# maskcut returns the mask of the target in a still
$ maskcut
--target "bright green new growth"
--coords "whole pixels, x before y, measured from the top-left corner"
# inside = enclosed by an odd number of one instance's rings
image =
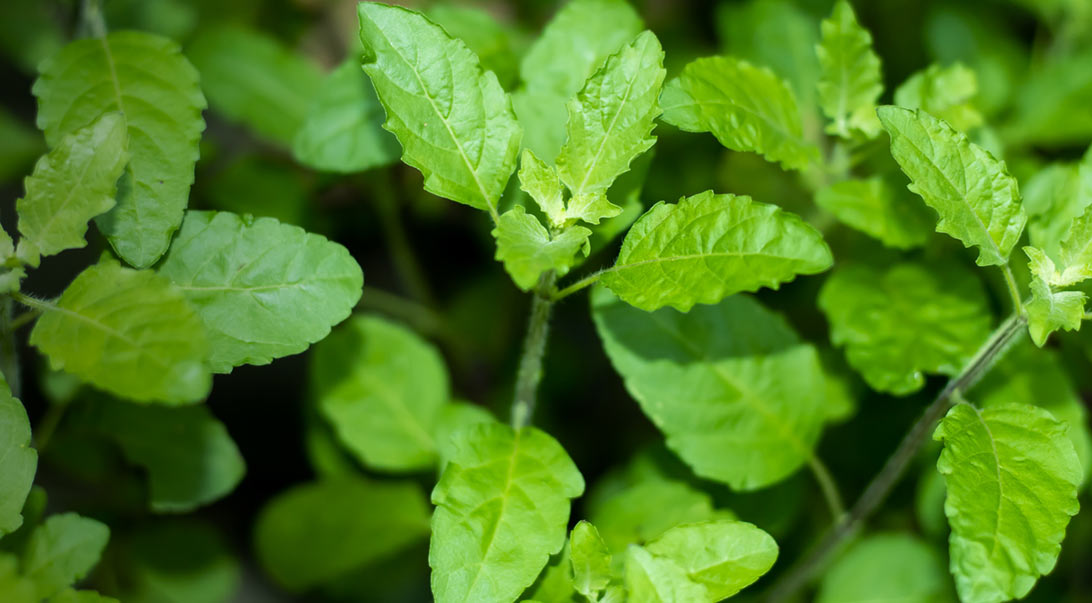
[[[355,59],[343,63],[327,76],[320,86],[292,143],[293,155],[299,162],[319,170],[346,173],[354,173],[390,164],[398,160],[400,148],[395,138],[381,128],[384,113],[372,87]]]
[[[816,603],[874,603],[880,601],[907,603],[946,603],[953,600],[943,561],[931,545],[910,534],[892,532],[868,536],[848,549],[829,570],[823,579]]]
[[[365,50],[364,69],[370,77],[388,117],[383,127],[397,136],[403,148],[402,161],[423,172],[425,189],[439,196],[486,211],[496,218],[498,201],[515,167],[521,133],[509,99],[492,72],[483,72],[476,56],[459,40],[453,38],[421,14],[402,8],[367,2],[359,4],[360,34]]]
[[[711,132],[724,147],[734,150],[759,153],[768,160],[780,163],[786,169],[803,169],[819,157],[818,149],[803,138],[801,117],[794,95],[786,83],[771,71],[732,57],[710,57],[695,60],[686,66],[681,75],[665,84],[662,100],[664,121],[688,132]]]
[[[532,198],[547,218],[551,227],[559,229],[566,227],[570,221],[570,217],[567,213],[563,197],[564,191],[558,175],[556,169],[545,163],[530,149],[525,149],[521,155],[520,166],[518,174],[521,189]]]
[[[845,348],[847,361],[873,389],[897,395],[907,395],[923,388],[926,374],[956,375],[990,335],[990,313],[986,293],[975,274],[949,263],[931,266],[914,263],[901,263],[883,271],[861,265],[851,265],[835,271],[823,285],[818,301],[830,324],[832,344]]]
[[[125,268],[108,259],[83,271],[68,287],[55,304],[40,302],[46,310],[31,332],[29,341],[49,358],[53,369],[66,371],[98,387],[132,401],[177,404],[195,402],[207,396],[211,386],[211,376],[205,364],[210,349],[201,320],[180,291],[166,279],[151,271]]]
[[[333,427],[339,439],[365,466],[382,471],[410,471],[428,468],[436,465],[438,448],[435,436],[441,410],[448,403],[450,396],[447,372],[440,354],[434,347],[403,326],[377,317],[355,317],[315,347],[312,363],[312,388],[318,409]]]
[[[984,119],[972,102],[978,91],[977,77],[974,71],[960,63],[955,63],[946,67],[935,64],[912,75],[896,89],[894,97],[895,105],[909,109],[920,109],[946,122],[958,131],[966,132],[982,124]]]
[[[433,515],[429,557],[432,593],[438,603],[489,601],[513,601],[533,582],[552,555],[563,547],[570,508],[569,499],[579,496],[584,490],[583,478],[562,447],[549,435],[530,426],[517,431],[496,422],[472,425],[456,434],[453,454],[432,494],[432,501],[436,508]]]
[[[271,218],[256,218],[225,212],[190,211],[159,269],[186,297],[200,316],[208,333],[211,351],[207,362],[214,372],[225,373],[242,364],[262,365],[283,356],[299,353],[328,334],[332,326],[347,318],[362,294],[363,276],[360,267],[343,246],[294,226],[280,223]]]
[[[950,539],[951,570],[962,602],[996,602],[1025,597],[1039,577],[1053,570],[1070,516],[1078,513],[1077,491],[1082,469],[1064,426],[1044,409],[1025,405],[1000,405],[980,411],[967,404],[958,404],[948,413],[933,437],[945,444],[937,465],[947,484],[946,512],[952,531]]]
[[[1086,154],[1085,160],[1074,164],[1053,164],[1038,172],[1028,181],[1024,191],[1024,205],[1029,215],[1029,236],[1031,244],[1042,249],[1051,257],[1056,257],[1063,241],[1067,238],[1075,220],[1084,214],[1092,203],[1092,154]]]
[[[110,112],[88,126],[63,137],[56,148],[39,160],[32,175],[26,179],[26,195],[15,202],[19,220],[18,226],[21,237],[17,255],[30,265],[37,268],[41,255],[53,255],[67,249],[84,247],[88,221],[114,207],[118,181],[129,161],[127,132],[124,117]]]
[[[388,557],[426,538],[429,530],[429,509],[423,493],[414,483],[369,481],[349,476],[340,479],[303,484],[280,494],[260,512],[255,530],[255,546],[259,562],[279,584],[292,591],[303,591],[350,573],[374,561]]]
[[[576,261],[578,252],[588,249],[588,238],[593,231],[581,226],[573,226],[552,235],[534,216],[526,213],[523,207],[517,206],[502,215],[492,233],[497,242],[496,259],[502,262],[515,283],[525,291],[531,290],[537,284],[542,273],[552,269],[559,276],[565,275]]]
[[[821,189],[816,193],[815,202],[823,209],[830,212],[842,222],[879,240],[887,246],[899,249],[908,249],[923,245],[932,231],[934,220],[927,214],[928,210],[916,204],[909,204],[898,198],[885,179],[878,175],[865,180],[844,180]]]
[[[713,304],[738,292],[752,292],[764,287],[776,288],[800,274],[815,274],[827,270],[833,262],[830,250],[818,231],[798,217],[775,206],[752,201],[750,197],[706,192],[679,200],[677,204],[658,203],[642,216],[627,234],[615,265],[603,274],[602,282],[626,302],[649,312],[668,305],[685,312],[696,304]]]
[[[200,113],[207,107],[198,82],[198,73],[182,55],[177,43],[160,36],[137,32],[117,32],[102,38],[83,39],[71,43],[41,65],[41,73],[32,90],[39,102],[38,123],[51,147],[57,147],[64,137],[96,121],[106,113],[122,112],[128,132],[129,165],[120,183],[115,207],[95,220],[120,257],[138,269],[153,265],[167,250],[171,236],[182,221],[198,155],[198,142],[205,125]]]
[[[592,601],[598,601],[599,593],[606,589],[611,579],[611,555],[595,526],[586,521],[579,521],[572,531],[569,542],[570,559],[575,590]]]
[[[721,520],[674,527],[644,547],[630,546],[626,562],[625,579],[630,601],[715,603],[734,595],[754,582],[772,567],[778,556],[778,545],[766,532],[749,523],[730,520]]]
[[[1053,291],[1047,283],[1039,278],[1034,278],[1030,284],[1032,298],[1025,306],[1028,317],[1029,331],[1036,345],[1042,347],[1051,333],[1060,329],[1072,331],[1079,329],[1084,316],[1084,309],[1087,298],[1086,293],[1079,291]]]
[[[891,137],[891,153],[912,182],[908,188],[919,196],[940,215],[936,231],[948,234],[959,240],[967,247],[979,247],[978,266],[1005,265],[1013,247],[1021,236],[1027,217],[1021,204],[1016,180],[1008,173],[1004,162],[996,159],[985,150],[969,141],[966,136],[922,110],[910,110],[892,106],[878,108],[879,119]]]
[[[816,349],[799,338],[783,319],[749,297],[737,294],[713,306],[697,306],[685,314],[666,308],[649,314],[622,303],[603,288],[593,292],[593,315],[607,355],[625,382],[627,390],[667,438],[666,444],[701,477],[723,482],[738,490],[755,490],[785,479],[811,458],[826,416],[826,385]]]
[[[12,396],[6,381],[0,378],[0,537],[19,528],[23,522],[22,513],[23,506],[30,491],[37,468],[37,452],[31,446],[31,427],[25,410],[21,402]]]
[[[110,532],[106,525],[94,520],[71,513],[66,513],[50,517],[33,531],[22,554],[21,570],[24,576],[34,583],[38,600],[48,598],[70,586],[83,577],[96,565],[109,538]]]
[[[857,132],[868,138],[874,138],[881,130],[874,111],[876,102],[883,90],[880,61],[872,48],[872,35],[859,25],[851,5],[845,0],[840,0],[835,5],[831,16],[822,22],[822,42],[816,47],[821,71],[817,86],[821,108],[826,116],[834,121],[827,128],[827,132],[849,140]]]

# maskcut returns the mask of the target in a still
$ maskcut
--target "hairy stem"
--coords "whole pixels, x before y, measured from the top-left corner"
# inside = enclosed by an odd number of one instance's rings
[[[21,380],[20,367],[15,337],[17,327],[14,323],[14,300],[10,297],[5,297],[0,312],[0,370],[7,382],[13,396],[19,397],[21,392]]]
[[[1012,271],[1008,263],[1004,263],[1001,267],[1012,302],[1015,314],[1024,315],[1024,310],[1022,301],[1016,281]]]
[[[542,377],[542,368],[548,333],[550,313],[554,302],[551,295],[557,276],[552,270],[542,275],[534,293],[528,326],[518,369],[511,415],[511,421],[514,428],[518,429],[530,423],[535,407],[538,386]]]
[[[601,278],[603,274],[612,270],[610,268],[598,271],[575,282],[556,292],[551,295],[551,301],[558,301],[589,286],[594,284]]]
[[[998,357],[1024,328],[1026,317],[1017,312],[1000,325],[960,373],[950,380],[904,437],[893,454],[854,504],[845,520],[835,524],[812,550],[789,570],[772,587],[764,600],[768,603],[778,603],[790,599],[822,569],[830,557],[860,529],[862,523],[878,509],[919,451],[932,434],[938,421],[945,415],[956,399],[990,369]]]

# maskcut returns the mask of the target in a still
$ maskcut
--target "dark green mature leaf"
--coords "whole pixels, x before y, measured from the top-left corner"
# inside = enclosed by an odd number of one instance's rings
[[[381,127],[384,113],[374,91],[356,60],[348,60],[329,74],[321,85],[294,137],[292,147],[295,158],[302,163],[316,169],[335,172],[350,173],[388,165],[398,160],[400,149],[396,139]]]
[[[525,131],[524,146],[549,163],[553,163],[565,141],[566,105],[584,86],[589,77],[613,54],[639,34],[643,27],[641,19],[630,3],[623,0],[571,0],[559,11],[528,50],[521,63],[520,72],[524,86],[513,95],[513,103],[521,125]]]
[[[224,373],[241,364],[267,364],[276,358],[304,351],[311,344],[324,338],[333,326],[347,318],[361,295],[363,276],[359,266],[344,247],[298,227],[279,223],[275,219],[243,217],[227,212],[190,211],[159,271],[180,289],[197,310],[209,334],[211,353],[208,362],[213,371]]]
[[[498,423],[484,423],[471,426],[457,434],[454,452],[432,494],[432,502],[437,507],[433,515],[429,560],[432,571],[432,591],[437,603],[485,601],[512,601],[532,583],[550,558],[563,547],[570,508],[569,499],[579,496],[584,490],[583,478],[563,448],[549,435],[532,427],[525,427],[517,431]]]
[[[422,171],[425,189],[439,196],[487,211],[496,218],[498,201],[515,167],[521,133],[509,98],[492,72],[483,71],[476,56],[466,46],[422,15],[404,8],[367,2],[359,4],[360,34],[365,50],[364,69],[370,77],[388,118],[383,127],[397,136],[403,148],[402,161]]]
[[[1040,576],[1053,570],[1070,517],[1078,512],[1077,487],[1081,478],[1081,465],[1066,434],[1066,426],[1042,408],[1018,404],[1000,405],[980,411],[967,404],[958,404],[944,418],[933,437],[945,444],[937,465],[947,484],[946,512],[952,529],[950,540],[951,568],[961,600],[998,602],[1025,597]]]
[[[929,266],[904,262],[884,271],[861,265],[851,265],[838,270],[823,284],[818,303],[830,322],[832,344],[846,347],[846,358],[850,365],[859,372],[873,389],[898,395],[905,395],[923,388],[926,373],[955,376],[989,336],[991,319],[986,293],[975,274],[951,264]]]
[[[38,123],[51,147],[56,147],[63,138],[110,112],[122,112],[128,132],[131,161],[119,189],[116,207],[97,219],[98,226],[124,261],[138,268],[149,267],[167,251],[172,234],[181,223],[193,179],[199,139],[205,125],[200,113],[207,105],[198,83],[198,74],[173,41],[159,36],[137,32],[116,32],[102,38],[83,39],[71,43],[41,65],[41,74],[31,90],[39,101]]]
[[[733,150],[759,153],[768,160],[778,162],[786,169],[802,169],[819,158],[818,149],[804,139],[799,107],[790,88],[770,70],[733,57],[709,57],[695,60],[687,65],[680,76],[666,83],[662,98],[663,120],[687,132],[710,132],[726,147]]]
[[[203,31],[187,48],[187,54],[201,74],[201,84],[208,96],[212,109],[233,121],[245,124],[261,136],[285,146],[291,146],[296,135],[307,116],[313,100],[322,86],[322,74],[318,67],[306,58],[281,45],[278,40],[261,32],[232,25],[215,27]]]
[[[434,432],[443,406],[447,404],[450,396],[447,372],[442,358],[435,348],[405,327],[378,317],[363,316],[354,318],[316,346],[311,366],[312,387],[319,410],[332,425],[340,441],[365,465],[378,470],[401,471],[424,469],[436,464],[437,447]]]
[[[940,214],[936,231],[948,234],[959,240],[967,247],[979,247],[978,265],[984,266],[1004,264],[1023,231],[1027,218],[1021,203],[1016,180],[1008,173],[1004,162],[997,159],[943,122],[921,110],[914,111],[892,106],[878,108],[879,118],[891,136],[891,153],[912,182],[908,187]]]
[[[88,221],[114,207],[118,181],[129,161],[127,133],[124,116],[110,112],[87,126],[64,137],[55,149],[38,161],[32,175],[26,179],[26,195],[15,202],[19,217],[18,229],[22,235],[19,245],[19,256],[36,268],[41,255],[53,255],[67,249],[85,247],[84,237]]]
[[[26,171],[45,150],[44,140],[40,132],[18,118],[5,108],[0,108],[0,182],[8,183],[24,175]]]
[[[37,452],[31,446],[31,427],[25,410],[21,402],[12,396],[7,383],[0,376],[0,537],[19,528],[23,524],[22,510],[32,485],[37,466]]]
[[[823,578],[816,603],[874,603],[880,601],[907,603],[945,603],[953,600],[942,558],[931,545],[910,534],[898,533],[873,534],[851,546],[831,567]]]
[[[373,482],[351,477],[296,486],[277,496],[260,513],[255,530],[255,541],[258,558],[264,569],[280,584],[292,591],[307,590],[392,555],[425,538],[429,530],[428,506],[419,486],[409,482]]]
[[[832,15],[821,24],[823,38],[817,49],[821,71],[818,86],[820,104],[825,114],[834,122],[827,127],[828,132],[844,138],[851,138],[855,130],[870,138],[879,134],[880,128],[874,113],[875,104],[883,90],[880,62],[872,48],[872,35],[859,25],[851,5],[845,0],[841,0],[835,4]]]
[[[49,357],[52,369],[66,371],[100,388],[134,401],[179,404],[194,402],[205,397],[211,388],[211,377],[205,363],[209,348],[200,318],[180,291],[166,279],[151,271],[123,268],[116,261],[107,260],[84,270],[68,287],[55,304],[50,304],[31,332],[29,342]]]
[[[915,203],[909,204],[900,199],[882,177],[876,176],[865,180],[847,180],[830,185],[818,191],[815,198],[816,204],[835,215],[842,222],[881,241],[888,246],[900,249],[906,249],[923,245],[933,230],[933,220],[926,209]]]
[[[751,298],[740,295],[729,297],[716,306],[698,306],[685,314],[665,308],[650,315],[619,301],[602,288],[593,293],[593,315],[607,354],[647,416],[667,435],[667,445],[700,476],[723,482],[738,490],[755,490],[786,478],[811,458],[826,416],[826,395],[824,377],[815,348],[800,340],[783,318],[767,310]]]
[[[982,124],[984,119],[972,103],[978,89],[976,73],[958,62],[946,67],[934,64],[925,69],[914,74],[896,89],[894,99],[896,105],[909,109],[920,109],[936,117],[945,121],[958,131],[968,131]]]
[[[142,524],[118,547],[124,563],[122,567],[124,584],[118,596],[127,603],[161,603],[165,601],[176,602],[226,603],[237,599],[241,575],[240,562],[231,554],[224,536],[209,522],[188,517]]]
[[[504,267],[518,286],[526,292],[537,284],[542,273],[553,269],[559,277],[565,275],[576,262],[578,253],[586,247],[591,230],[581,226],[573,226],[555,234],[547,230],[534,215],[526,213],[522,206],[517,206],[500,216],[496,227],[492,232],[497,244],[496,259],[504,263]]]
[[[755,202],[746,196],[720,195],[707,191],[672,204],[658,203],[643,215],[627,234],[615,265],[603,274],[602,282],[625,301],[648,312],[669,305],[685,312],[696,304],[712,304],[741,291],[753,292],[762,287],[778,288],[781,283],[792,280],[797,274],[814,274],[827,270],[833,262],[830,250],[819,232],[797,216],[772,205]]]
[[[48,598],[73,584],[84,576],[97,564],[110,536],[109,527],[99,522],[70,512],[50,517],[33,531],[22,554],[21,572],[35,584],[38,598]]]

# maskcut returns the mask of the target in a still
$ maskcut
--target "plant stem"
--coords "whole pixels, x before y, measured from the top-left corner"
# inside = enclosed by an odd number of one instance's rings
[[[936,424],[947,412],[955,399],[972,386],[988,370],[1017,334],[1022,333],[1027,318],[1016,312],[995,330],[959,375],[950,380],[904,437],[895,451],[858,499],[844,521],[835,524],[820,542],[773,585],[764,601],[768,603],[778,603],[792,598],[825,564],[840,547],[860,529],[862,522],[878,509],[920,449],[933,432]]]
[[[819,485],[834,522],[836,524],[842,521],[846,513],[843,501],[838,488],[829,470],[818,456],[812,455],[808,461],[811,470]]]
[[[610,271],[612,269],[604,269],[596,272],[583,278],[556,292],[551,295],[551,301],[556,302],[591,285],[595,284],[601,278],[603,274]]]
[[[384,231],[388,249],[398,275],[411,297],[426,306],[435,306],[434,297],[414,252],[408,241],[408,237],[399,212],[399,207],[395,199],[394,191],[388,175],[382,175],[373,181],[373,192],[375,196],[376,206]]]
[[[523,349],[518,369],[511,415],[512,426],[517,430],[529,423],[534,412],[536,401],[537,389],[542,377],[542,368],[548,333],[549,319],[553,303],[552,294],[556,280],[556,275],[552,270],[542,275],[534,292],[528,328],[524,341]]]
[[[41,420],[34,431],[35,439],[35,447],[40,454],[47,446],[50,441],[53,434],[56,430],[68,409],[69,404],[50,404],[47,409]]]
[[[1024,315],[1024,310],[1022,301],[1016,281],[1012,271],[1008,263],[1004,263],[1001,267],[1009,292],[1013,304],[1014,312],[1019,315]]]
[[[107,34],[107,30],[101,8],[101,0],[83,0],[81,5],[80,26],[84,33],[92,37],[99,38],[105,38]]]
[[[56,310],[58,308],[53,303],[35,298],[19,292],[11,292],[11,298],[34,311],[43,312]]]
[[[15,340],[16,327],[13,320],[14,308],[14,300],[10,297],[5,297],[0,312],[0,372],[2,372],[11,392],[14,397],[19,397],[21,392],[21,378],[18,351]]]

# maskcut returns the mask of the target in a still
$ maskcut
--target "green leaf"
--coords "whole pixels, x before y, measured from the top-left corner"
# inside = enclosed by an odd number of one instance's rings
[[[575,590],[592,601],[598,600],[598,593],[607,588],[611,578],[611,554],[593,524],[581,520],[572,530],[569,545]]]
[[[528,50],[522,61],[520,71],[524,86],[513,95],[513,103],[521,125],[525,131],[524,146],[546,161],[553,163],[565,141],[566,105],[584,86],[589,77],[612,55],[638,35],[643,28],[641,18],[626,0],[572,0],[563,6]]]
[[[714,603],[734,595],[754,582],[772,567],[778,556],[778,545],[767,533],[749,523],[730,520],[722,520],[677,526],[645,547],[631,547],[626,570],[626,579],[632,601],[688,601]],[[638,567],[633,568],[635,574],[631,580],[630,560],[634,560]],[[637,577],[642,572],[647,583]]]
[[[21,402],[12,396],[7,383],[0,376],[0,536],[13,532],[23,524],[22,509],[32,486],[37,466],[37,452],[31,445],[31,428],[27,414]]]
[[[998,602],[1025,597],[1039,576],[1053,570],[1070,517],[1078,512],[1077,490],[1082,468],[1066,433],[1066,427],[1044,409],[1025,405],[1000,405],[981,411],[967,404],[958,404],[944,418],[933,437],[945,444],[937,465],[947,484],[946,512],[952,529],[950,540],[951,568],[961,600]]]
[[[591,231],[583,226],[572,226],[553,235],[544,227],[534,215],[526,213],[522,206],[515,206],[500,217],[496,227],[492,232],[497,244],[496,259],[503,262],[506,270],[521,289],[527,291],[535,287],[542,273],[553,269],[559,276],[565,275],[576,261],[576,254],[586,248]]]
[[[188,47],[187,54],[200,72],[202,86],[208,96],[212,109],[234,122],[245,124],[262,137],[285,146],[291,146],[296,135],[307,116],[313,100],[322,86],[322,74],[318,67],[302,55],[294,52],[269,35],[239,26],[218,26],[204,30]]]
[[[127,127],[130,162],[119,187],[116,207],[95,220],[117,253],[128,263],[140,269],[154,264],[167,250],[172,235],[182,220],[194,174],[200,136],[205,126],[201,113],[207,105],[198,82],[198,74],[173,40],[141,32],[116,32],[103,37],[74,41],[41,65],[41,74],[32,89],[39,102],[38,124],[51,147],[57,147],[65,136],[90,124],[108,112],[122,112]]]
[[[378,317],[360,316],[352,319],[315,347],[311,365],[311,383],[318,409],[334,429],[340,441],[367,467],[387,471],[409,471],[427,468],[436,463],[437,444],[433,435],[442,407],[448,402],[450,394],[447,373],[441,354],[430,344],[405,327]]]
[[[1,108],[0,113],[0,182],[8,183],[24,175],[26,170],[33,166],[36,159],[46,150],[44,139],[41,134],[27,123],[14,115],[6,108]]]
[[[922,388],[925,374],[956,375],[990,335],[991,314],[985,291],[975,274],[954,264],[938,264],[931,266],[914,263],[901,263],[883,271],[861,265],[850,265],[835,271],[823,285],[818,302],[831,326],[831,341],[835,346],[845,347],[847,361],[874,390],[905,396]]]
[[[452,37],[463,41],[474,54],[479,57],[483,69],[494,72],[502,86],[508,90],[517,78],[519,65],[515,47],[518,43],[504,25],[497,22],[488,10],[447,3],[432,5],[428,10],[428,17],[447,31]]]
[[[923,245],[932,231],[933,220],[920,205],[905,203],[882,177],[877,176],[864,180],[847,180],[830,185],[818,191],[815,198],[816,204],[835,215],[840,221],[879,240],[886,245],[898,249],[908,249]]]
[[[19,573],[19,562],[17,556],[0,551],[0,596],[3,596],[5,601],[9,601],[13,603],[40,603],[41,599],[36,593],[37,589],[34,582]]]
[[[286,170],[283,162],[258,155],[244,155],[227,164],[207,180],[206,199],[210,209],[232,212],[241,215],[249,214],[258,217],[271,217],[281,222],[303,226],[314,215],[311,210],[311,191],[303,174],[294,170]]]
[[[940,216],[936,231],[948,234],[959,240],[967,247],[976,246],[980,252],[976,262],[981,266],[1004,264],[1023,231],[1027,218],[1022,206],[1016,180],[1007,171],[1005,164],[946,124],[921,110],[914,111],[892,106],[878,108],[879,118],[891,136],[891,153],[911,181],[909,189],[923,198]]]
[[[111,597],[104,596],[94,591],[67,589],[49,599],[49,603],[119,603],[119,601]]]
[[[896,89],[894,96],[894,104],[909,109],[920,109],[950,124],[955,130],[965,132],[982,125],[984,119],[975,106],[973,100],[978,91],[977,77],[973,70],[957,62],[945,67],[935,64],[912,75]]]
[[[492,72],[483,71],[476,56],[466,46],[422,15],[407,9],[369,2],[359,4],[360,36],[365,49],[364,66],[387,113],[385,128],[397,136],[403,148],[402,161],[422,172],[426,190],[436,195],[486,211],[496,218],[497,204],[515,167],[521,133],[509,98]]]
[[[537,157],[531,149],[524,149],[521,158],[518,175],[521,189],[530,195],[554,228],[564,228],[569,219],[563,200],[563,189],[556,169],[547,164]]]
[[[455,402],[444,405],[441,409],[433,429],[434,439],[439,457],[441,471],[457,451],[455,437],[459,431],[474,424],[495,422],[494,416],[483,407],[463,402]]]
[[[880,60],[873,50],[871,34],[859,25],[851,5],[845,0],[840,0],[835,5],[831,16],[821,23],[822,41],[816,48],[820,67],[820,76],[817,86],[821,109],[834,122],[827,127],[827,132],[848,139],[859,130],[867,139],[879,135],[880,126],[875,117],[874,108],[883,88]]]
[[[343,63],[326,77],[319,87],[303,120],[293,139],[292,148],[294,157],[300,162],[318,170],[345,173],[357,172],[388,165],[398,160],[400,149],[396,139],[381,128],[384,113],[374,91],[356,60],[350,60]]]
[[[827,571],[822,580],[816,603],[865,603],[881,601],[897,601],[901,603],[940,603],[952,600],[943,561],[931,545],[910,534],[896,533],[882,533],[868,536],[852,545]]]
[[[577,593],[573,584],[572,567],[570,559],[570,546],[563,546],[560,552],[552,556],[549,562],[532,585],[517,599],[523,603],[587,603],[585,598]]]
[[[344,478],[297,486],[277,496],[260,512],[255,530],[255,546],[260,563],[278,584],[292,591],[306,590],[393,555],[426,538],[428,534],[428,506],[420,487],[411,482],[372,482],[357,478]]]
[[[629,170],[631,161],[651,148],[656,139],[651,134],[655,119],[661,114],[658,99],[666,72],[663,67],[664,53],[657,38],[652,32],[646,31],[611,57],[587,82],[584,87],[568,104],[567,140],[557,158],[557,170],[561,180],[570,189],[569,215],[597,225],[601,219],[616,216],[622,209],[609,203],[597,211],[581,211],[576,209],[590,204],[587,199],[605,196],[607,190],[619,175]]]
[[[154,512],[187,512],[222,498],[234,490],[245,474],[245,462],[226,429],[203,405],[178,408],[143,406],[109,400],[101,400],[88,408],[84,421],[117,443],[128,462],[144,468],[149,480],[148,504]]]
[[[429,562],[432,572],[432,592],[438,603],[473,601],[512,601],[533,582],[552,555],[563,547],[570,508],[569,499],[579,496],[584,490],[583,478],[563,448],[549,435],[530,426],[517,431],[498,423],[483,423],[466,428],[456,436],[455,452],[432,493],[432,502],[437,507],[433,515]]]
[[[253,218],[225,212],[190,211],[158,271],[177,285],[196,309],[209,333],[211,348],[209,364],[213,371],[222,373],[242,364],[266,365],[276,358],[301,352],[327,335],[331,327],[347,318],[361,295],[363,276],[358,265],[345,248],[320,236],[269,218]]]
[[[224,536],[208,521],[188,517],[140,524],[119,548],[122,590],[116,594],[127,603],[151,603],[192,601],[206,603],[227,603],[236,598],[241,576],[241,563],[231,554]]]
[[[1037,173],[1028,181],[1024,191],[1024,205],[1030,217],[1028,227],[1031,244],[1042,249],[1050,256],[1056,258],[1061,246],[1076,219],[1086,213],[1087,208],[1092,205],[1092,155],[1087,155],[1084,161],[1071,164],[1052,164]]]
[[[86,245],[85,234],[88,221],[114,207],[118,180],[129,161],[127,132],[124,119],[120,114],[109,113],[87,126],[64,137],[56,148],[39,160],[32,175],[26,179],[26,196],[16,201],[19,222],[18,227],[21,234],[19,256],[32,266],[38,267],[40,255],[53,255],[67,249],[80,248]]]
[[[39,598],[47,598],[70,586],[85,576],[97,564],[110,536],[109,527],[99,522],[70,512],[51,516],[33,532],[23,552],[21,565],[23,574],[34,582]]]
[[[716,306],[699,306],[684,314],[665,308],[650,315],[622,303],[600,287],[593,293],[593,316],[608,356],[646,415],[667,435],[667,445],[701,477],[721,481],[738,490],[755,490],[782,480],[811,458],[826,415],[825,380],[815,348],[800,340],[784,320],[745,295],[729,297]]]
[[[827,270],[833,262],[830,250],[819,232],[797,216],[770,205],[752,201],[749,197],[706,192],[681,199],[677,204],[658,203],[642,216],[627,234],[615,265],[603,274],[602,282],[628,303],[649,312],[668,305],[685,312],[696,304],[712,304],[741,291],[753,292],[762,287],[778,288],[782,282],[790,281],[798,274],[814,274]]]
[[[181,293],[164,278],[151,271],[123,268],[116,261],[107,260],[84,270],[68,287],[55,304],[49,304],[31,332],[30,342],[49,358],[52,369],[66,371],[100,388],[134,401],[179,404],[198,401],[207,395],[211,386],[211,377],[205,363],[209,348],[200,318]]]
[[[1060,329],[1074,331],[1079,329],[1084,315],[1084,307],[1087,300],[1086,294],[1081,291],[1053,291],[1049,284],[1040,278],[1033,278],[1030,284],[1032,299],[1024,306],[1028,316],[1029,332],[1036,345],[1042,347],[1051,333]]]
[[[1083,215],[1074,220],[1060,248],[1060,259],[1063,269],[1060,281],[1054,284],[1061,286],[1067,286],[1079,283],[1092,277],[1092,210],[1086,209]]]
[[[818,149],[803,138],[800,110],[788,85],[767,68],[757,67],[744,60],[719,56],[698,59],[686,65],[681,75],[665,84],[661,101],[664,121],[688,132],[710,132],[727,148],[738,151],[755,152],[787,169],[803,169],[819,158]]]

